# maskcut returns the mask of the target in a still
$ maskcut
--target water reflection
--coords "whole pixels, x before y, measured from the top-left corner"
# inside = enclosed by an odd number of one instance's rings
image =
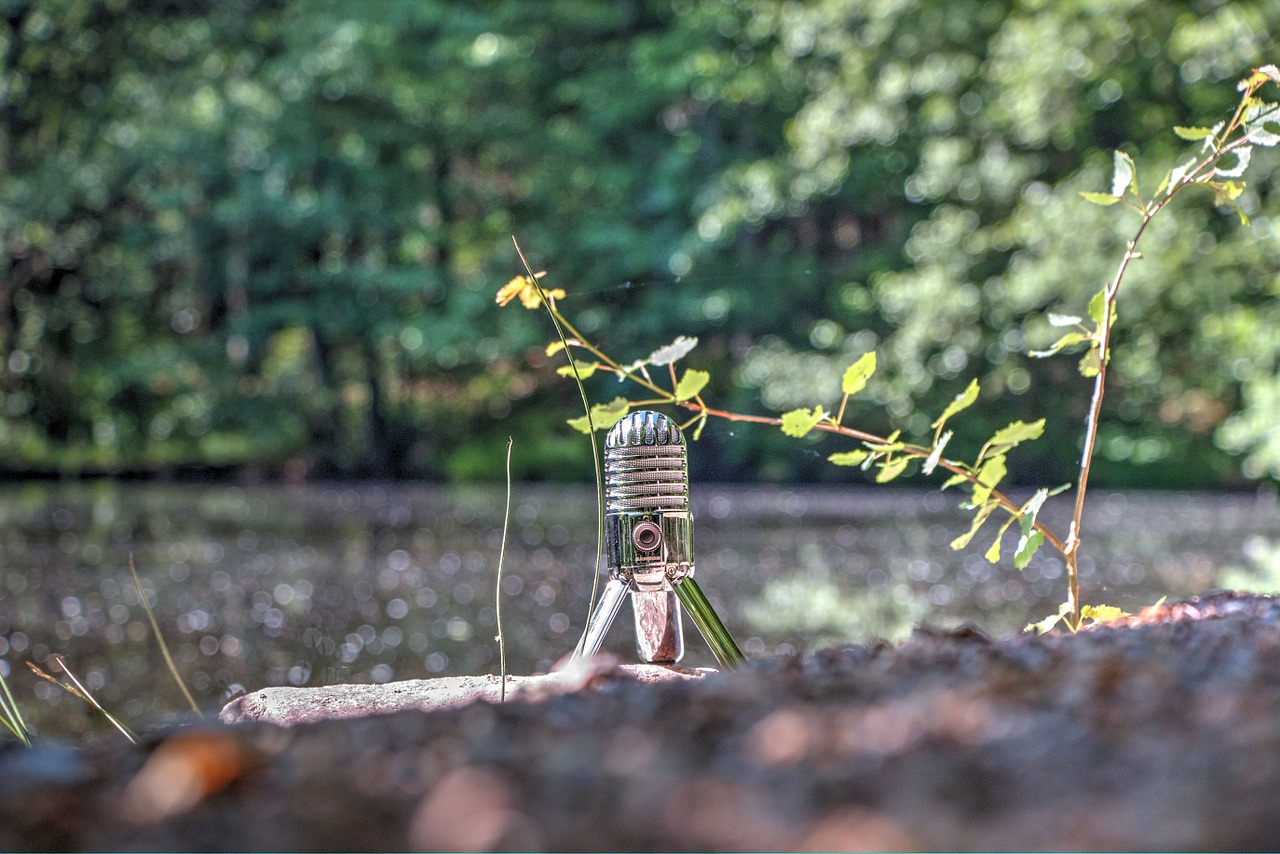
[[[505,496],[500,489],[409,486],[216,488],[98,483],[10,487],[0,490],[0,544],[6,564],[0,580],[0,660],[32,725],[54,735],[105,731],[80,702],[26,672],[25,660],[51,670],[50,655],[59,653],[106,707],[140,729],[181,713],[185,703],[168,676],[127,568],[131,554],[179,666],[206,709],[217,709],[230,686],[301,685],[496,672],[496,566]],[[993,634],[1009,633],[1053,610],[1063,596],[1062,562],[1045,549],[1022,573],[982,559],[995,528],[959,554],[947,545],[968,523],[951,495],[921,492],[697,487],[693,495],[700,585],[748,655],[902,635],[921,619],[945,626],[972,620]],[[1080,566],[1087,597],[1136,610],[1160,597],[1198,593],[1218,583],[1266,588],[1280,582],[1280,516],[1273,493],[1254,496],[1100,495],[1086,519],[1087,553]],[[595,543],[594,500],[590,490],[529,486],[516,489],[502,590],[509,669],[517,673],[545,669],[573,646],[588,611]],[[633,631],[625,608],[605,645],[630,659]],[[686,664],[713,665],[711,656],[690,626]],[[1069,509],[1064,501],[1042,515],[1059,531]]]

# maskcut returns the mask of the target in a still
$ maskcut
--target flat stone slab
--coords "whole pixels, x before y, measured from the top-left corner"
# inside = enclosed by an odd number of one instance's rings
[[[430,711],[463,706],[481,699],[496,703],[504,700],[500,676],[491,675],[447,677],[376,684],[346,684],[318,687],[272,687],[261,689],[232,700],[219,714],[223,723],[258,721],[288,726],[325,720],[344,719],[411,710]],[[562,670],[547,674],[508,676],[506,680],[505,702],[536,701],[620,681],[657,682],[696,679],[714,671],[676,666],[620,664],[608,655],[574,662]]]

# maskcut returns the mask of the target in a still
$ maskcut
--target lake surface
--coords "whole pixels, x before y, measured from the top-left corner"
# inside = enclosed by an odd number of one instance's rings
[[[56,654],[107,709],[140,731],[190,714],[166,668],[127,568],[132,555],[177,665],[208,715],[234,690],[498,672],[496,594],[505,494],[502,488],[397,484],[251,488],[100,483],[0,486],[0,664],[30,725],[45,737],[77,739],[111,731],[84,703],[27,670],[29,661],[54,674]],[[998,527],[992,523],[961,553],[947,545],[969,527],[957,494],[904,490],[716,487],[693,485],[697,579],[748,657],[904,636],[920,621],[944,627],[971,621],[990,634],[1009,634],[1055,610],[1066,594],[1062,560],[1046,546],[1023,572],[982,558]],[[1085,600],[1136,610],[1164,596],[1181,597],[1221,586],[1271,591],[1280,583],[1280,505],[1273,490],[1239,495],[1096,493],[1086,515],[1082,581]],[[571,649],[584,628],[592,586],[595,545],[594,491],[586,487],[516,486],[500,598],[509,673],[543,671]],[[625,607],[604,645],[634,661],[631,609]],[[709,651],[686,618],[686,665],[713,666]],[[1062,536],[1070,509],[1067,495],[1048,504],[1041,516]]]

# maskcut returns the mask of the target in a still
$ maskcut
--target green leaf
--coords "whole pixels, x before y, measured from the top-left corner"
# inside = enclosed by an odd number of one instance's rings
[[[861,450],[855,450],[851,451],[834,453],[828,456],[828,461],[839,466],[857,466],[863,463],[870,455],[869,451]]]
[[[1280,105],[1273,103],[1264,102],[1251,107],[1245,114],[1244,132],[1251,143],[1267,147],[1271,147],[1280,143],[1280,135],[1271,130],[1268,126],[1280,123]]]
[[[1024,632],[1034,631],[1039,635],[1045,634],[1051,630],[1071,612],[1071,606],[1067,601],[1061,604],[1057,613],[1038,622],[1030,624],[1024,628]]]
[[[1030,351],[1028,355],[1035,358],[1045,358],[1056,354],[1067,347],[1092,340],[1092,334],[1081,332],[1073,332],[1065,335],[1060,338],[1046,350],[1040,351]]]
[[[874,374],[877,364],[876,352],[874,350],[865,354],[846,370],[842,382],[842,392],[847,395],[854,395],[863,389],[870,377]]]
[[[1120,198],[1106,193],[1096,192],[1081,192],[1080,194],[1086,201],[1103,206],[1110,206],[1120,201]]]
[[[981,505],[972,519],[970,529],[965,533],[952,540],[949,547],[955,550],[960,550],[966,547],[994,510],[998,506],[998,502],[989,502]]]
[[[592,361],[573,360],[572,365],[566,365],[556,369],[556,373],[561,376],[575,376],[575,367],[577,379],[584,380],[593,375],[600,368],[600,362]]]
[[[1028,423],[1018,420],[996,432],[988,442],[986,448],[986,453],[997,454],[1002,454],[1025,441],[1032,441],[1043,435],[1046,420],[1042,418],[1034,422]]]
[[[1099,373],[1101,366],[1101,360],[1099,354],[1099,348],[1095,347],[1084,354],[1078,366],[1079,373],[1084,377],[1089,378],[1095,377]]]
[[[1210,128],[1204,127],[1190,127],[1174,126],[1173,130],[1176,135],[1182,139],[1189,141],[1198,141],[1214,135],[1214,131]]]
[[[1082,619],[1089,619],[1095,622],[1105,622],[1131,616],[1129,613],[1116,606],[1104,605],[1087,605],[1082,607],[1081,612]]]
[[[1003,537],[1008,526],[1002,527],[996,538],[992,544],[984,554],[984,558],[991,564],[996,564],[999,562]]]
[[[952,436],[952,431],[947,431],[939,437],[938,441],[931,450],[922,467],[922,474],[927,475],[932,474],[940,461],[942,452]]]
[[[1123,197],[1126,191],[1131,189],[1135,195],[1138,195],[1138,188],[1136,176],[1136,166],[1130,155],[1117,149],[1114,153],[1114,160],[1111,195],[1117,199]]]
[[[677,402],[685,401],[696,397],[709,382],[711,377],[709,372],[695,369],[687,369],[681,377],[676,387],[674,395]]]
[[[647,362],[658,367],[673,364],[693,350],[698,344],[698,338],[687,336],[679,336],[672,342],[654,351],[648,358]]]
[[[931,426],[935,429],[939,428],[950,418],[973,404],[976,400],[980,391],[977,379],[973,379],[963,393],[956,396],[939,417]]]
[[[606,430],[611,428],[626,415],[631,406],[631,401],[621,397],[617,397],[608,403],[596,404],[591,407],[591,417],[590,422],[586,415],[566,421],[570,426],[584,433],[589,433],[592,425],[598,430]]]
[[[1015,568],[1021,570],[1025,568],[1044,541],[1044,536],[1039,530],[1033,530],[1029,536],[1025,534],[1020,538],[1015,551],[1014,560]]]
[[[1088,314],[1096,326],[1101,327],[1106,303],[1106,292],[1105,289],[1096,294],[1091,300],[1088,306]]]
[[[902,456],[895,459],[886,460],[881,466],[876,478],[876,482],[881,484],[888,483],[900,476],[912,459],[906,456]]]
[[[805,408],[796,409],[783,414],[781,428],[784,434],[796,438],[801,438],[807,435],[825,415],[821,406],[817,406],[812,410]]]
[[[1195,166],[1198,161],[1194,156],[1172,168],[1166,180],[1166,185],[1165,189],[1171,194],[1183,183],[1188,172]]]
[[[1003,455],[991,457],[983,466],[978,473],[977,482],[973,489],[972,502],[976,505],[985,504],[989,499],[992,491],[1004,477],[1007,472],[1006,461]]]
[[[1230,168],[1224,168],[1220,166],[1215,167],[1214,174],[1219,177],[1226,178],[1237,178],[1242,177],[1247,169],[1251,159],[1252,150],[1252,146],[1244,146],[1234,150],[1234,153],[1237,157],[1236,163]]]
[[[965,474],[955,474],[939,487],[941,492],[951,487],[967,482],[968,478]]]
[[[897,441],[901,433],[901,430],[896,430],[888,436],[885,441],[881,443],[871,442],[864,442],[864,445],[874,451],[884,453],[889,453],[901,450],[905,447],[905,443]]]

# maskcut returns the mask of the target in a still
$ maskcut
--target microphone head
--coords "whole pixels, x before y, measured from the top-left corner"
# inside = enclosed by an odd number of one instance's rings
[[[671,581],[693,574],[692,514],[689,509],[687,446],[680,428],[664,414],[643,409],[626,415],[606,434],[604,455],[606,560],[612,577],[635,580],[638,590],[668,589]]]

